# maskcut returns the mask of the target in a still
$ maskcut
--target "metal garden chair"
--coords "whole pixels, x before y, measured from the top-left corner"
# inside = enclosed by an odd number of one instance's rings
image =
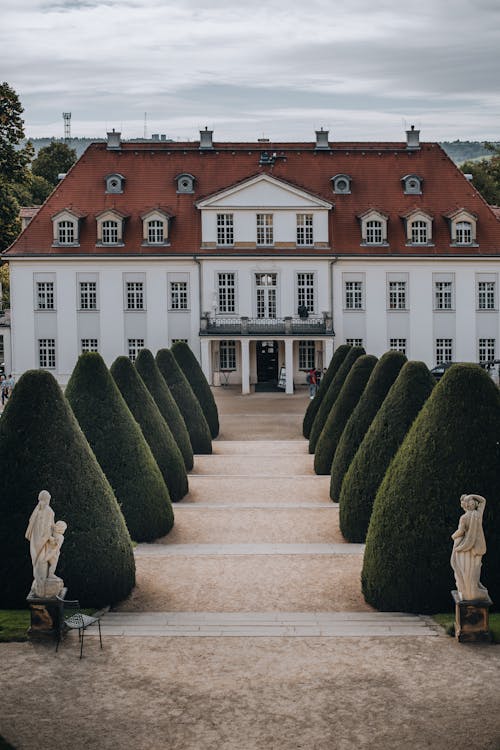
[[[61,620],[56,649],[57,653],[62,638],[64,629],[73,630],[78,629],[80,648],[80,659],[82,658],[83,652],[84,634],[86,629],[97,622],[99,632],[100,648],[103,648],[100,623],[100,615],[88,615],[80,611],[80,605],[78,600],[67,600],[57,597],[61,603],[63,608],[63,614]],[[66,611],[73,613],[65,616]]]

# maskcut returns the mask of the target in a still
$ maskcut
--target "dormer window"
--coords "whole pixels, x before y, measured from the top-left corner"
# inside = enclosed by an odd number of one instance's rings
[[[107,175],[105,179],[106,187],[106,193],[117,194],[123,193],[124,187],[125,177],[117,173],[112,173],[114,174]]]
[[[445,216],[450,225],[451,244],[457,246],[467,246],[476,245],[477,217],[473,214],[465,209],[459,209]]]
[[[72,247],[79,246],[79,228],[80,222],[85,216],[72,209],[65,209],[52,217],[53,225],[53,246],[68,246]]]
[[[195,177],[188,173],[182,173],[177,175],[175,179],[177,183],[177,193],[194,193],[194,189]]]
[[[410,174],[400,178],[403,185],[403,189],[405,194],[414,194],[418,195],[422,194],[422,190],[423,178],[422,178],[415,174]]]
[[[113,246],[111,245],[119,246],[123,245],[124,222],[128,217],[115,209],[110,209],[101,213],[96,216],[97,222],[97,245],[104,246]]]
[[[384,214],[375,210],[370,210],[358,217],[361,223],[362,245],[387,245],[387,227],[388,217]]]
[[[339,174],[331,178],[332,185],[334,193],[339,194],[351,194],[351,177],[345,174]]]
[[[423,211],[418,210],[414,210],[402,217],[405,224],[406,244],[411,246],[416,245],[432,245],[432,217]]]
[[[143,224],[143,239],[142,244],[146,246],[155,245],[161,245],[163,246],[168,244],[170,214],[163,210],[157,208],[149,211],[141,216]]]

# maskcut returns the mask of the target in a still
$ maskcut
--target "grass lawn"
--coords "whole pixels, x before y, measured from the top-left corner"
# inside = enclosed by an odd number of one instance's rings
[[[454,636],[455,613],[441,613],[433,616],[433,619],[440,625],[445,628],[447,633],[452,636]],[[490,614],[489,621],[490,630],[493,638],[493,642],[500,643],[500,613],[493,614]]]
[[[28,609],[23,610],[0,610],[0,642],[17,641],[24,641],[28,639],[27,633],[30,623],[30,614]],[[0,743],[0,749],[3,747]]]

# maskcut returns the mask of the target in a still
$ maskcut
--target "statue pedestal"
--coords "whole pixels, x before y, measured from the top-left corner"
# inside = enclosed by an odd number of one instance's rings
[[[63,604],[55,596],[49,597],[37,597],[30,594],[27,598],[27,602],[30,610],[31,622],[28,634],[30,638],[58,638],[62,622],[63,614]],[[63,588],[59,596],[64,599],[67,592],[67,588]]]
[[[463,643],[486,642],[491,642],[491,634],[489,628],[489,609],[492,604],[491,599],[479,600],[460,600],[458,591],[454,590],[451,592],[455,603],[455,634],[458,641]]]

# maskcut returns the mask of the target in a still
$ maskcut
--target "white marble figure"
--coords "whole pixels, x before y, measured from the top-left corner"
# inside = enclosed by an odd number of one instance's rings
[[[451,536],[454,542],[450,563],[454,571],[457,590],[461,600],[489,600],[488,591],[480,582],[482,557],[486,551],[486,544],[482,526],[482,522],[486,501],[484,497],[474,494],[462,495],[460,501],[464,514],[460,517],[458,529]]]
[[[61,592],[64,586],[63,580],[54,574],[59,557],[60,549],[64,539],[63,535],[67,527],[64,521],[54,522],[54,513],[49,504],[51,497],[49,491],[43,490],[38,495],[38,503],[29,520],[25,536],[29,539],[34,581],[29,595],[41,598],[55,596]]]

